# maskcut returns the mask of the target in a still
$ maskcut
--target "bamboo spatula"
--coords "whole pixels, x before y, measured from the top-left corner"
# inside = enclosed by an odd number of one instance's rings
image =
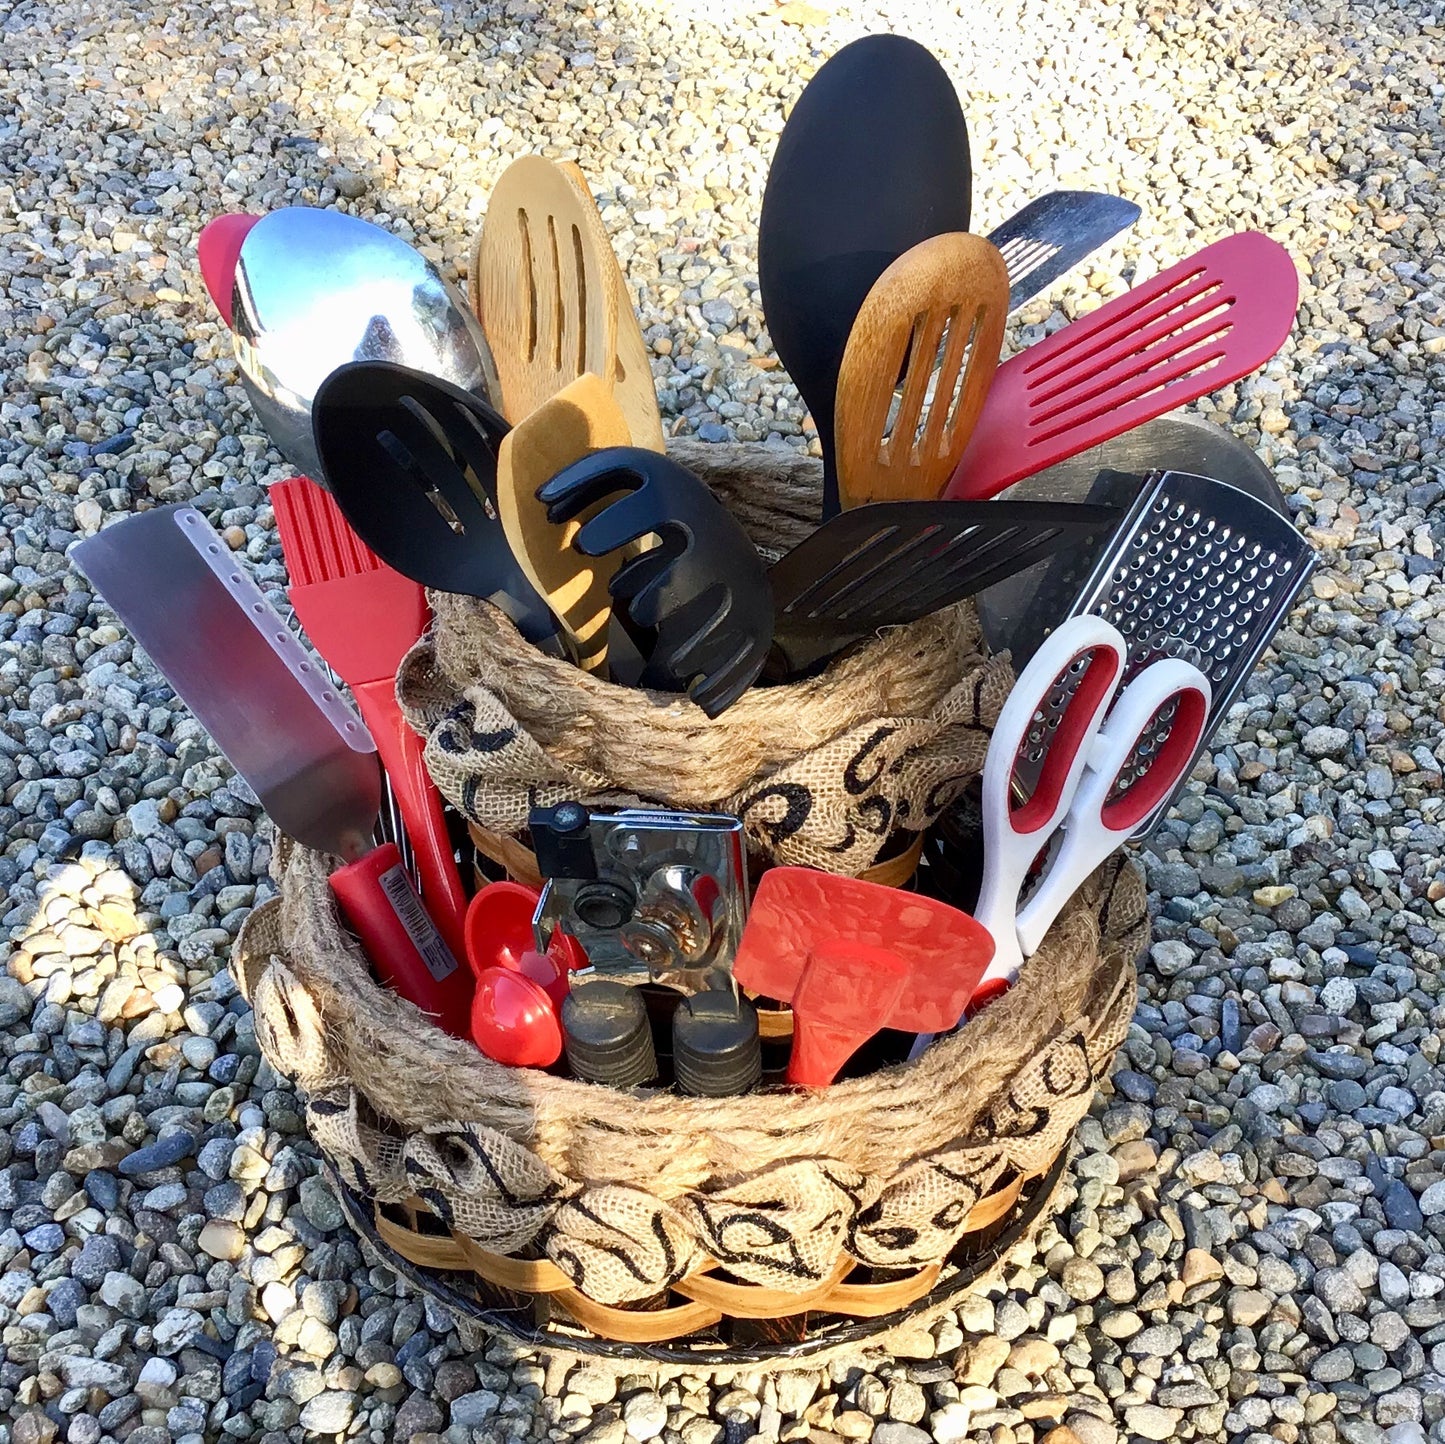
[[[609,242],[606,250],[611,259],[617,318],[614,363],[610,376],[606,373],[632,434],[631,444],[661,453],[665,451],[665,439],[646,345],[623,273]],[[578,191],[580,202],[597,216],[597,231],[605,232],[583,172],[575,163],[564,162],[559,167]]]
[[[524,573],[558,620],[584,670],[596,673],[605,669],[612,606],[607,584],[625,556],[621,551],[591,558],[574,549],[570,543],[594,510],[560,525],[548,520],[546,505],[537,500],[537,489],[568,466],[596,450],[631,444],[628,421],[610,386],[595,374],[585,373],[533,411],[502,439],[498,454],[496,500],[506,538]]]
[[[938,499],[957,466],[982,409],[998,360],[1008,308],[1009,283],[1006,264],[997,249],[982,237],[956,231],[921,241],[888,266],[870,289],[850,332],[838,378],[835,442],[840,500],[845,509],[869,502]]]
[[[492,348],[501,385],[503,414],[514,426],[585,372],[609,379],[613,374],[617,332],[616,261],[594,205],[584,204],[575,182],[556,163],[535,154],[517,159],[498,180],[471,255],[470,300]]]

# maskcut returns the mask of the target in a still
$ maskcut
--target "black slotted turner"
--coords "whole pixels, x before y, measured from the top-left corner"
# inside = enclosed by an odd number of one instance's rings
[[[953,604],[1065,548],[1080,546],[1115,526],[1122,512],[1115,506],[1015,502],[900,501],[865,505],[838,514],[778,561],[769,572],[775,612],[770,678],[792,678],[811,671],[847,646],[881,628],[905,624]]]
[[[516,562],[495,507],[496,450],[509,428],[505,420],[482,401],[452,384],[390,362],[355,362],[335,370],[318,389],[313,408],[313,433],[328,483],[346,519],[364,543],[396,571],[426,586],[489,600],[506,612],[529,642],[557,648],[558,622]]]
[[[654,534],[660,544],[623,563],[608,582],[614,614],[644,658],[644,667],[635,685],[685,693],[712,718],[722,713],[756,680],[766,660],[773,626],[773,606],[764,563],[735,519],[697,476],[667,457],[643,448],[617,447],[599,450],[564,468],[536,491],[554,524],[569,522],[612,497],[583,523],[570,544],[585,556],[603,556]]]

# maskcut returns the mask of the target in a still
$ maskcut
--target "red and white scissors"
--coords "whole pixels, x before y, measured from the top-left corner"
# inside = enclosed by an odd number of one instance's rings
[[[1085,615],[1064,621],[1044,642],[1017,680],[994,729],[983,772],[984,873],[974,916],[994,937],[995,953],[968,1004],[971,1013],[1007,989],[1076,889],[1172,791],[1200,754],[1212,696],[1208,678],[1194,665],[1172,657],[1147,664],[1120,692],[1119,685],[1128,664],[1128,645],[1118,630],[1102,618]],[[1024,753],[1044,757],[1038,781],[1027,801],[1016,801],[1013,777]],[[1033,864],[1048,844],[1053,844],[1027,901],[1019,905]],[[1072,689],[1060,712],[1052,703],[1059,688]],[[927,1044],[921,1036],[912,1057]]]

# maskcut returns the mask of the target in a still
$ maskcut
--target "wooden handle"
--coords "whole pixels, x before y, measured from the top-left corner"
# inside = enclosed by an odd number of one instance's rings
[[[627,419],[634,445],[661,453],[665,452],[665,438],[647,349],[622,269],[609,242],[606,249],[610,259],[616,306],[616,342],[611,379],[617,401]],[[605,235],[605,230],[583,172],[574,162],[562,162],[559,167],[577,190],[580,204],[597,215],[597,229]]]
[[[998,250],[983,238],[961,232],[930,238],[906,252],[884,271],[867,295],[850,332],[838,378],[835,437],[840,494],[844,508],[879,501],[938,498],[962,456],[983,407],[999,355],[1008,307],[1008,270]],[[942,357],[935,381],[934,368],[941,348]]]
[[[550,523],[545,506],[536,499],[537,489],[567,466],[598,449],[631,444],[628,423],[608,384],[591,372],[576,379],[520,422],[503,440],[498,452],[497,508],[509,546],[527,578],[563,626],[583,669],[595,673],[605,669],[611,601],[607,585],[623,557],[619,551],[592,559],[571,547],[572,539],[595,511],[611,503],[609,497],[567,524]]]
[[[582,204],[574,182],[553,162],[536,155],[519,158],[503,174],[493,190],[485,220],[472,249],[469,296],[492,349],[501,385],[501,409],[508,420],[517,424],[585,372],[611,377],[617,334],[616,262],[594,206]]]

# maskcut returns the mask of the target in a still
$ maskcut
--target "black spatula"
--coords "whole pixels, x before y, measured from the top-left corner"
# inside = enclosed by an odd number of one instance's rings
[[[890,264],[919,242],[943,233],[969,230],[971,173],[966,123],[952,83],[932,53],[914,41],[892,34],[863,37],[840,51],[817,72],[799,98],[778,141],[762,204],[759,234],[759,276],[762,305],[774,347],[815,420],[824,456],[824,518],[839,511],[833,449],[836,378],[853,321],[873,284]]]
[[[496,450],[509,426],[492,408],[460,388],[391,362],[359,362],[340,367],[316,390],[312,429],[327,481],[348,522],[367,546],[397,571],[423,585],[492,601],[507,613],[530,642],[553,643],[559,625],[514,558],[495,508]]]
[[[994,501],[982,503],[903,501],[868,505],[841,512],[778,561],[769,572],[775,607],[774,652],[768,667],[770,677],[793,677],[808,672],[851,643],[880,628],[914,621],[971,595],[1060,550],[1079,546],[1111,529],[1123,514],[1118,506]]]

